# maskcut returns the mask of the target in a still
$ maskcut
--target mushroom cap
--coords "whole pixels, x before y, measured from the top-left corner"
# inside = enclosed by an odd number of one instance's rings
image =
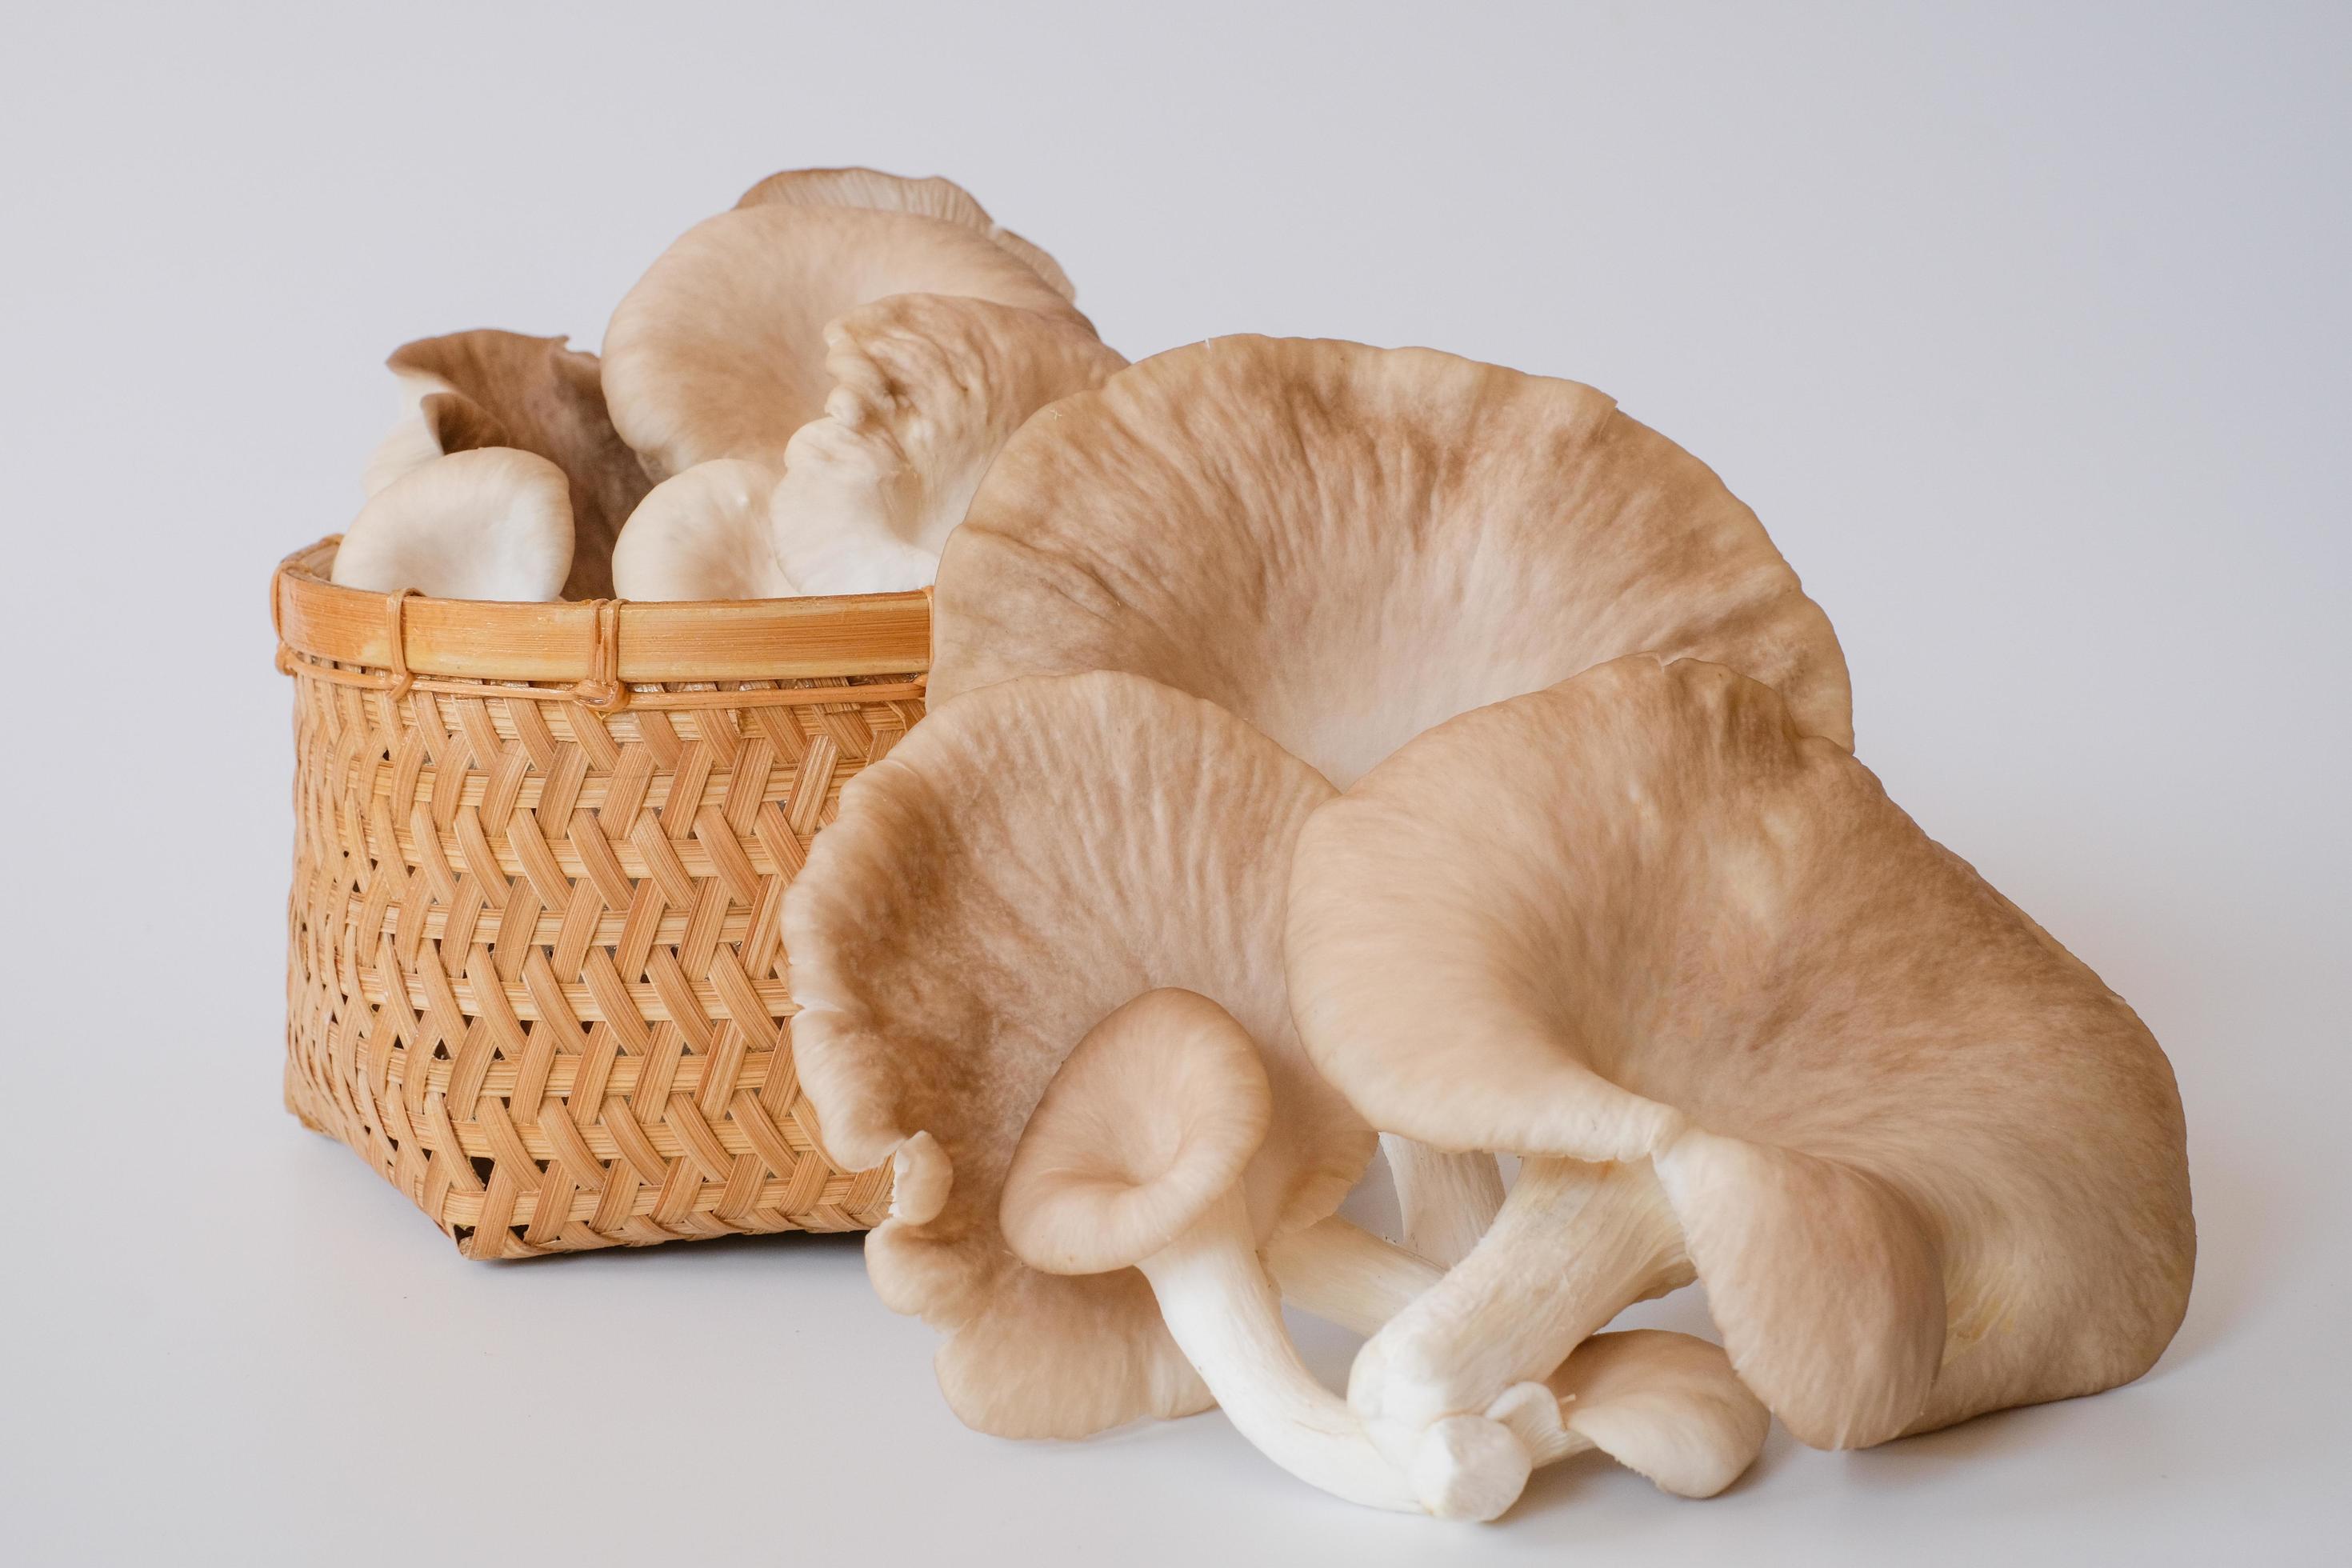
[[[614,428],[606,409],[597,356],[568,348],[567,340],[483,329],[415,341],[395,350],[386,362],[401,386],[404,413],[370,462],[365,484],[371,496],[410,469],[437,456],[489,447],[512,447],[555,463],[569,481],[575,542],[564,595],[580,599],[612,595],[611,563],[616,535],[650,485],[641,465]]]
[[[761,464],[721,458],[698,464],[654,487],[632,514],[615,546],[611,565],[614,587],[620,597],[635,600],[711,600],[794,596],[799,592],[777,559],[771,521],[771,499],[777,483],[775,475]]]
[[[1870,773],[1828,740],[1808,739],[1779,695],[1719,666],[1635,657],[1455,719],[1412,742],[1310,821],[1295,851],[1286,947],[1297,1026],[1317,1063],[1375,1125],[1445,1146],[1607,1161],[1651,1156],[1738,1372],[1801,1440],[1856,1447],[2002,1406],[2093,1392],[2139,1375],[2168,1342],[2184,1309],[2194,1251],[2180,1105],[2168,1064],[2139,1020],[2095,975],[1892,804]]]
[[[886,1303],[950,1331],[937,1363],[949,1401],[968,1424],[1009,1436],[1076,1436],[1138,1418],[1205,1408],[1208,1395],[1167,1334],[1149,1286],[1135,1270],[1066,1279],[1036,1271],[1012,1255],[999,1228],[1002,1184],[1024,1126],[1064,1058],[1113,1010],[1155,987],[1182,987],[1218,1003],[1256,1043],[1267,1079],[1273,1122],[1242,1178],[1252,1225],[1261,1240],[1328,1216],[1370,1161],[1374,1137],[1305,1060],[1289,1016],[1279,951],[1287,853],[1300,825],[1332,793],[1325,781],[1254,729],[1210,704],[1133,676],[1105,674],[1014,681],[942,705],[844,790],[838,817],[820,833],[784,903],[796,1068],[835,1163],[857,1170],[895,1159],[919,1203],[902,1206],[869,1237],[867,1272]]]
[[[1092,1274],[1134,1267],[1176,1240],[1240,1180],[1272,1121],[1271,1094],[1256,1044],[1223,1007],[1194,992],[1165,987],[1145,993],[1105,1017],[1061,1065],[1030,1117],[1004,1180],[999,1215],[1007,1244],[1029,1266],[1055,1274]]]
[[[1054,258],[1033,243],[994,223],[980,203],[959,185],[942,177],[908,178],[862,167],[784,171],[755,184],[738,202],[739,208],[767,204],[845,207],[908,213],[955,223],[979,232],[1033,268],[1063,300],[1076,301],[1076,289]]]
[[[1850,689],[1834,634],[1753,516],[1705,466],[1588,387],[1417,349],[1385,351],[1347,342],[1230,337],[1177,349],[1140,362],[1027,425],[1003,447],[948,545],[939,578],[930,691],[940,700],[1008,676],[1109,668],[1145,675],[1216,701],[1264,730],[1343,787],[1409,737],[1456,712],[1545,686],[1629,651],[1709,657],[1775,685],[1807,731],[1851,746]]]
[[[401,413],[369,458],[362,473],[362,489],[371,498],[393,481],[437,457],[455,451],[514,445],[505,427],[479,404],[457,393],[444,379],[428,374],[395,371]]]
[[[904,293],[863,305],[825,328],[826,372],[835,383],[823,416],[803,426],[787,445],[785,473],[773,500],[776,549],[786,574],[808,594],[899,592],[931,584],[946,537],[961,521],[990,464],[1008,438],[1036,410],[1064,395],[1096,386],[1127,363],[1079,320],[966,297]]]
[[[908,291],[965,295],[1084,321],[1033,268],[971,226],[911,213],[770,202],[723,212],[692,227],[658,258],[616,308],[604,338],[603,384],[616,426],[656,477],[668,477],[712,458],[746,458],[782,471],[785,445],[797,428],[821,415],[831,384],[824,371],[824,328],[865,302]]]
[[[391,482],[368,500],[341,538],[331,574],[335,584],[387,593],[411,589],[433,596],[479,600],[546,601],[560,597],[570,567],[575,537],[567,479],[553,462],[511,447],[490,447],[436,458]]]
[[[370,454],[362,474],[363,494],[373,497],[395,479],[449,450],[445,438],[460,449],[505,444],[499,440],[473,438],[491,432],[496,424],[469,399],[454,396],[452,387],[439,377],[425,374],[394,371],[399,411],[394,424]],[[477,419],[443,418],[467,410],[478,416]],[[436,405],[428,414],[426,404]]]
[[[1563,1425],[1619,1462],[1677,1496],[1711,1497],[1731,1484],[1754,1461],[1769,1432],[1769,1413],[1738,1378],[1721,1348],[1692,1336],[1651,1329],[1600,1333],[1585,1341],[1547,1381]]]

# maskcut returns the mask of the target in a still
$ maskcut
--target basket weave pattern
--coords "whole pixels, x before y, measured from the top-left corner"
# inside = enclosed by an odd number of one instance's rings
[[[289,918],[287,1102],[306,1123],[358,1151],[477,1258],[742,1233],[870,1226],[887,1207],[888,1173],[843,1173],[828,1164],[792,1068],[780,916],[784,890],[849,777],[887,751],[922,714],[918,672],[760,681],[616,683],[609,636],[602,686],[437,679],[318,657],[287,643],[279,659],[296,682],[297,843]]]

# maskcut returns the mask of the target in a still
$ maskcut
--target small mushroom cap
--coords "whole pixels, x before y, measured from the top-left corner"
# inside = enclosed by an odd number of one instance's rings
[[[865,302],[908,291],[966,295],[1079,321],[1073,308],[1031,268],[982,234],[960,224],[903,212],[769,203],[730,210],[696,225],[660,256],[616,309],[604,337],[604,386],[616,427],[658,478],[717,458],[740,458],[782,470],[785,446],[795,430],[821,415],[832,384],[824,372],[824,328]]]
[[[488,447],[511,447],[516,444],[508,429],[481,405],[457,392],[439,376],[412,372],[395,372],[402,413],[370,457],[362,475],[362,489],[371,498],[392,482],[440,455]]]
[[[370,463],[366,484],[370,494],[434,457],[489,447],[512,447],[545,458],[562,469],[570,484],[575,543],[564,595],[579,599],[612,595],[611,560],[616,535],[650,485],[642,466],[617,433],[607,412],[596,355],[568,348],[567,340],[484,329],[414,341],[394,352],[386,363],[401,384],[404,413]]]
[[[1804,1442],[1855,1447],[1994,1408],[2093,1392],[2139,1375],[2163,1350],[2184,1310],[2194,1250],[2180,1106],[2168,1062],[2139,1020],[2096,976],[1892,805],[1870,773],[1831,742],[1806,738],[1774,692],[1718,666],[1631,658],[1453,721],[1413,741],[1308,823],[1295,855],[1286,946],[1296,1016],[1314,1059],[1375,1125],[1439,1145],[1601,1160],[1651,1156],[1738,1373]]]
[[[1195,992],[1165,987],[1146,993],[1104,1018],[1064,1061],[1030,1118],[1005,1178],[1000,1215],[1006,1241],[1024,1262],[1051,1274],[1096,1274],[1135,1266],[1175,1241],[1239,1182],[1272,1121],[1272,1100],[1256,1044],[1225,1010]]]
[[[614,548],[612,567],[614,587],[620,597],[635,600],[711,600],[793,596],[799,591],[782,570],[776,554],[771,523],[771,499],[778,482],[772,471],[754,462],[720,458],[698,464],[654,487],[629,519]]]
[[[1648,1329],[1598,1334],[1584,1342],[1547,1382],[1565,1426],[1621,1463],[1677,1496],[1704,1499],[1727,1488],[1755,1460],[1769,1433],[1769,1412],[1738,1379],[1721,1348],[1688,1335]]]
[[[943,177],[907,178],[861,167],[780,172],[756,184],[739,201],[738,207],[772,204],[860,208],[908,213],[955,223],[979,232],[1029,266],[1066,300],[1076,301],[1076,289],[1054,258],[1031,242],[994,223],[980,203],[962,188]]]
[[[773,526],[782,569],[808,594],[900,592],[931,584],[947,535],[960,523],[989,465],[1008,438],[1036,410],[1062,396],[1095,386],[1127,363],[1080,321],[976,299],[906,293],[862,306],[826,328],[826,372],[835,382],[823,416],[801,427],[786,447],[786,471],[775,496]]]
[[[849,784],[785,899],[795,1065],[836,1163],[856,1170],[904,1156],[925,1203],[877,1227],[867,1243],[867,1271],[883,1300],[949,1331],[937,1363],[949,1401],[967,1423],[1006,1436],[1068,1436],[1204,1407],[1208,1396],[1166,1332],[1148,1283],[1133,1270],[1074,1278],[1040,1273],[1013,1255],[999,1226],[1003,1184],[1024,1126],[1064,1059],[1112,1011],[1156,987],[1180,987],[1216,1002],[1256,1044],[1267,1081],[1272,1123],[1241,1179],[1252,1225],[1261,1241],[1328,1215],[1370,1161],[1373,1135],[1306,1062],[1290,1019],[1280,960],[1282,902],[1290,843],[1330,786],[1262,734],[1211,704],[1132,676],[1106,673],[1010,682],[943,704]]]
[[[477,404],[457,395],[447,382],[430,374],[394,371],[400,412],[368,458],[362,471],[362,493],[371,498],[399,478],[450,450],[507,444],[503,439],[473,439],[476,434],[504,433]],[[474,423],[453,416],[470,410],[480,417]]]
[[[1457,712],[1549,684],[1631,651],[1712,658],[1775,685],[1806,731],[1851,746],[1848,679],[1833,632],[1752,515],[1704,465],[1590,388],[1418,349],[1385,351],[1353,343],[1232,337],[1177,349],[1139,363],[1031,421],[1003,447],[948,545],[939,578],[930,689],[937,700],[1011,676],[1113,668],[1148,676],[1215,701],[1255,724],[1343,787],[1409,737]]]
[[[573,550],[573,526],[566,477],[553,463],[509,447],[488,447],[436,458],[387,485],[367,502],[343,536],[331,573],[333,583],[387,594],[410,589],[433,596],[477,600],[547,601],[561,596]]]

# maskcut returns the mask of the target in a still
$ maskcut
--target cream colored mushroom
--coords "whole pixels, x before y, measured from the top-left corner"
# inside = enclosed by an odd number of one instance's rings
[[[1160,353],[1058,403],[1006,443],[945,549],[935,599],[934,700],[1013,676],[1104,668],[1137,672],[1206,698],[1248,720],[1343,787],[1411,736],[1461,710],[1547,685],[1633,650],[1710,658],[1775,685],[1807,731],[1851,745],[1848,680],[1833,632],[1752,515],[1704,465],[1590,388],[1424,351],[1235,336]],[[1389,1138],[1411,1247],[1451,1262],[1482,1229],[1501,1193],[1489,1157],[1427,1152]]]
[[[1280,1296],[1257,1258],[1257,1234],[1242,1179],[1272,1123],[1272,1099],[1255,1040],[1218,1005],[1185,989],[1155,989],[1116,1010],[1093,1029],[1062,1064],[1031,1115],[1003,1182],[1001,1210],[1004,1241],[1025,1264],[1055,1275],[1095,1275],[1134,1268],[1149,1280],[1168,1331],[1240,1432],[1284,1468],[1328,1492],[1367,1506],[1419,1512],[1415,1493],[1366,1437],[1344,1400],[1318,1383],[1301,1362],[1283,1323]],[[1516,1483],[1500,1493],[1446,1498],[1435,1511],[1492,1518],[1517,1496]]]
[[[437,597],[541,602],[559,597],[570,568],[574,535],[568,482],[560,468],[543,458],[506,447],[489,447],[436,457],[388,483],[369,500],[341,538],[330,575],[339,584],[387,593],[413,590]]]
[[[910,212],[766,201],[719,214],[689,229],[659,258],[621,302],[606,328],[602,380],[616,427],[658,479],[717,457],[758,461],[781,474],[793,432],[822,415],[832,384],[825,371],[825,328],[865,303],[907,292],[977,298],[1085,327],[1084,318],[1031,265],[964,224]]]
[[[982,234],[1034,269],[1063,300],[1076,301],[1076,289],[1055,258],[1034,244],[996,224],[971,194],[941,177],[908,178],[860,167],[782,172],[757,183],[738,201],[738,207],[773,204],[852,208],[908,213],[955,223]]]
[[[1530,1466],[1540,1467],[1595,1447],[1675,1494],[1694,1498],[1713,1496],[1736,1479],[1759,1455],[1770,1423],[1768,1411],[1738,1379],[1721,1348],[1677,1332],[1631,1331],[1585,1338],[1547,1381],[1514,1383],[1487,1407],[1484,1415],[1514,1432]],[[1437,1267],[1336,1216],[1276,1239],[1265,1251],[1265,1263],[1286,1300],[1313,1314],[1365,1335],[1374,1334],[1444,1276]]]
[[[1000,1215],[1005,1241],[1024,1262],[1052,1274],[1089,1275],[1136,1268],[1145,1275],[1173,1338],[1240,1431],[1284,1468],[1328,1492],[1368,1506],[1475,1520],[1496,1518],[1517,1497],[1528,1467],[1598,1447],[1685,1496],[1710,1496],[1736,1478],[1760,1448],[1769,1418],[1716,1348],[1675,1333],[1608,1334],[1585,1343],[1547,1384],[1514,1389],[1488,1421],[1448,1422],[1437,1463],[1410,1483],[1370,1442],[1346,1403],[1317,1382],[1300,1361],[1282,1322],[1280,1296],[1261,1261],[1241,1177],[1272,1124],[1272,1102],[1255,1042],[1222,1007],[1188,990],[1148,991],[1101,1021],[1062,1064],[1030,1117],[1003,1183]],[[1519,1451],[1491,1452],[1509,1431]],[[1330,1235],[1328,1219],[1299,1235]]]
[[[568,479],[574,542],[563,597],[592,598],[613,595],[611,558],[620,527],[646,492],[649,481],[607,415],[596,355],[570,349],[562,337],[538,337],[485,329],[411,342],[387,358],[400,390],[401,416],[369,461],[363,482],[371,498],[407,472],[442,455],[488,447],[519,448],[554,463]]]
[[[1067,280],[1040,250],[997,227],[968,195],[945,181],[905,181],[864,169],[778,174],[753,189],[738,207],[696,226],[662,256],[616,310],[605,338],[605,384],[620,426],[656,475],[676,477],[713,459],[755,463],[767,472],[776,570],[801,593],[896,591],[929,584],[941,545],[1001,442],[1039,406],[1098,382],[1122,363],[1068,302]],[[671,554],[696,520],[686,505],[707,492],[691,489],[668,497],[647,542],[625,550],[619,590],[627,597],[725,597],[728,580],[697,577],[694,564],[740,554],[732,546]],[[741,530],[744,515],[722,509],[703,525],[723,536]]]
[[[509,444],[503,428],[477,404],[458,395],[439,376],[395,370],[398,411],[393,425],[371,453],[362,472],[363,494],[372,498],[396,479],[448,452]]]
[[[1278,1135],[1260,1143],[1242,1177],[1253,1234],[1270,1238],[1328,1216],[1370,1159],[1373,1137],[1299,1053],[1283,986],[1279,941],[1287,850],[1300,823],[1332,793],[1325,781],[1248,725],[1197,699],[1129,675],[1011,681],[941,706],[845,789],[838,816],[816,839],[785,900],[795,1065],[834,1159],[846,1170],[894,1163],[897,1207],[866,1242],[867,1272],[882,1300],[947,1331],[936,1365],[950,1405],[971,1426],[1009,1436],[1078,1436],[1146,1416],[1173,1416],[1205,1408],[1209,1395],[1165,1329],[1148,1282],[1133,1269],[1068,1279],[1033,1269],[1007,1249],[999,1225],[1001,1188],[1024,1126],[1063,1060],[1106,1016],[1146,991],[1178,986],[1214,1000],[1258,1043]]]
[[[772,471],[755,462],[723,458],[699,463],[654,487],[629,520],[614,552],[613,573],[621,597],[637,600],[691,600],[791,597],[803,592],[786,574],[776,552],[772,505],[777,481]]]
[[[1729,1486],[1752,1464],[1769,1431],[1769,1412],[1738,1379],[1721,1348],[1690,1336],[1651,1329],[1598,1334],[1585,1341],[1543,1384],[1519,1384],[1486,1412],[1519,1435],[1538,1467],[1595,1448],[1645,1477],[1667,1493],[1695,1499],[1712,1497]]]
[[[773,500],[774,549],[786,574],[808,594],[900,592],[929,585],[936,576],[941,550],[1003,442],[1038,409],[1066,395],[1092,388],[1127,363],[1081,322],[975,299],[906,293],[858,308],[827,329],[826,371],[835,382],[823,416],[801,427],[786,447],[784,475]]]
[[[2138,1376],[2164,1348],[2184,1310],[2194,1251],[2180,1108],[2168,1063],[2132,1011],[2052,938],[1916,826],[1838,744],[1809,736],[1780,695],[1717,665],[1633,657],[1455,719],[1411,742],[1309,821],[1296,849],[1286,948],[1297,1021],[1312,1056],[1371,1121],[1448,1148],[1514,1151],[1528,1158],[1498,1220],[1467,1259],[1369,1341],[1351,1375],[1350,1402],[1393,1458],[1459,1411],[1486,1411],[1629,1302],[1696,1271],[1739,1375],[1802,1441],[1860,1447],[2004,1406],[2094,1392]]]

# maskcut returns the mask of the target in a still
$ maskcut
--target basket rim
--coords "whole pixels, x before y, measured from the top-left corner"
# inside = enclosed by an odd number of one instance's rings
[[[930,592],[732,601],[636,602],[618,600],[510,603],[378,594],[334,584],[325,576],[341,535],[331,535],[284,557],[271,575],[271,608],[283,655],[431,677],[494,681],[641,683],[793,679],[922,674],[929,666]]]

